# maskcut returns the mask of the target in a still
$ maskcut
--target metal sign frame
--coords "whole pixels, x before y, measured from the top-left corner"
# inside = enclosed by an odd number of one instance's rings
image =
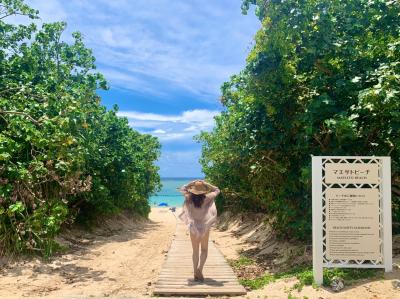
[[[317,284],[321,285],[323,281],[323,268],[343,267],[344,268],[384,268],[386,272],[392,272],[392,230],[391,207],[391,170],[390,157],[362,156],[312,156],[312,226],[313,248],[313,269],[314,279]],[[329,260],[326,256],[326,205],[325,192],[333,185],[337,188],[375,188],[379,190],[379,229],[380,257],[375,260],[352,260],[348,259],[342,260]],[[338,184],[329,184],[325,182],[325,166],[327,163],[364,164],[376,163],[378,167],[379,176],[377,184],[358,184],[352,183]]]

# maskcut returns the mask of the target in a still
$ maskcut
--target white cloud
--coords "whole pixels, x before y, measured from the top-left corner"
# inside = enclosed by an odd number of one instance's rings
[[[56,0],[45,1],[41,0],[30,0],[26,2],[33,7],[35,9],[39,10],[39,15],[43,22],[52,22],[63,21],[67,20],[67,13],[62,4],[62,3]]]
[[[120,111],[117,113],[119,117],[120,116],[126,117],[130,119],[139,120],[151,121],[168,122],[176,122],[178,121],[182,118],[178,116],[172,116],[159,114],[149,113],[145,113],[133,111]]]
[[[129,121],[129,125],[132,127],[139,129],[145,128],[147,129],[151,129],[158,128],[163,125],[163,122],[152,121],[148,121],[144,120],[143,121],[139,120],[134,120],[130,119]]]
[[[198,131],[198,127],[193,125],[184,129],[185,132],[193,132]]]
[[[259,22],[254,15],[242,16],[240,12],[240,0],[218,0],[205,4],[203,0],[178,0],[174,1],[164,0],[119,0],[107,1],[71,0],[67,1],[55,0],[27,0],[31,6],[40,10],[40,14],[44,22],[63,20],[69,22],[66,36],[76,30],[83,32],[88,47],[92,48],[98,64],[113,87],[154,94],[163,95],[174,89],[190,93],[205,101],[214,101],[219,93],[220,85],[243,67],[252,36],[259,26]]]
[[[158,130],[155,130],[151,133],[156,134],[164,134],[167,132],[161,129],[156,129]]]
[[[149,133],[157,137],[162,141],[187,140],[192,140],[192,137],[202,131],[208,131],[212,129],[214,125],[214,117],[220,113],[219,111],[202,109],[191,110],[185,111],[178,115],[169,115],[150,113],[146,113],[135,111],[118,111],[117,116],[127,117],[130,125],[140,131],[144,132],[143,128]]]
[[[128,31],[126,27],[120,26],[108,26],[102,30],[100,34],[101,34],[102,41],[104,42],[106,46],[113,48],[131,48],[135,47],[135,45],[132,39],[132,33]]]
[[[221,113],[218,111],[213,111],[202,109],[197,109],[195,110],[185,111],[182,115],[182,122],[188,123],[191,124],[195,124],[187,128],[190,131],[194,131],[196,126],[200,129],[203,130],[207,130],[212,128],[214,124],[214,117]]]
[[[116,69],[108,68],[99,68],[98,71],[106,75],[107,82],[113,86],[117,85],[121,89],[138,90],[142,93],[161,96],[166,94],[160,90],[155,89],[151,84],[151,83],[140,77],[130,74],[125,71],[120,71]]]
[[[120,111],[117,113],[119,117],[120,116],[126,117],[130,119],[151,121],[168,122],[194,123],[197,123],[202,126],[207,127],[212,126],[214,117],[220,113],[219,111],[215,110],[197,109],[185,111],[179,115],[169,115],[150,113],[145,113],[134,111]]]

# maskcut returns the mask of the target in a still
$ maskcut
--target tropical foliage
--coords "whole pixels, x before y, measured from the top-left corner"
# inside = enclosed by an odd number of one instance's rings
[[[51,254],[56,245],[54,238],[62,224],[74,221],[78,217],[85,218],[97,215],[117,212],[123,209],[130,209],[146,216],[149,211],[148,196],[159,188],[158,168],[153,164],[159,155],[160,145],[156,138],[138,133],[129,127],[127,119],[116,117],[117,107],[108,112],[101,104],[95,90],[108,88],[106,82],[100,73],[95,72],[95,60],[91,51],[85,47],[81,34],[74,32],[72,44],[62,41],[61,36],[67,25],[62,22],[43,24],[39,30],[34,22],[26,25],[7,22],[10,16],[23,15],[27,19],[38,19],[38,12],[25,5],[22,0],[0,0],[0,255],[13,250],[20,252],[32,251],[47,255]]]
[[[311,155],[390,155],[392,160],[393,204],[393,220],[400,224],[400,6],[400,1],[368,0],[244,0],[242,8],[245,14],[253,4],[262,26],[255,36],[254,46],[248,57],[246,68],[223,85],[221,101],[226,109],[216,119],[216,127],[212,133],[203,132],[198,138],[204,144],[201,161],[206,177],[223,189],[218,205],[227,209],[246,209],[266,212],[280,236],[303,238],[311,236]]]

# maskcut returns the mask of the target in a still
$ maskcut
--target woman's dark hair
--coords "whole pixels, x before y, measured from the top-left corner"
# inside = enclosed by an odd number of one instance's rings
[[[190,198],[196,208],[200,208],[205,198],[205,194],[201,194],[197,195],[193,193],[190,193]]]

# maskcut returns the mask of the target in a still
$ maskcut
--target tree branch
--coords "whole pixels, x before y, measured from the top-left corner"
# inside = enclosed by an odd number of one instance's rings
[[[40,126],[40,123],[29,115],[29,114],[23,112],[15,111],[3,111],[5,110],[1,111],[0,109],[0,114],[8,114],[21,115],[26,117],[34,123],[35,125]]]
[[[325,146],[320,140],[315,133],[313,136],[314,140],[316,140],[319,145],[320,145],[322,150],[326,149],[325,148]]]
[[[21,88],[19,85],[18,87],[10,88],[2,90],[0,90],[0,95],[3,94],[7,93],[8,92],[16,90],[20,90]]]
[[[400,196],[400,189],[396,188],[397,187],[392,186],[392,191],[395,195]]]
[[[0,21],[1,20],[8,17],[13,15],[17,15],[28,16],[27,14],[15,12],[10,12],[12,13],[9,13],[5,15],[0,17]]]

